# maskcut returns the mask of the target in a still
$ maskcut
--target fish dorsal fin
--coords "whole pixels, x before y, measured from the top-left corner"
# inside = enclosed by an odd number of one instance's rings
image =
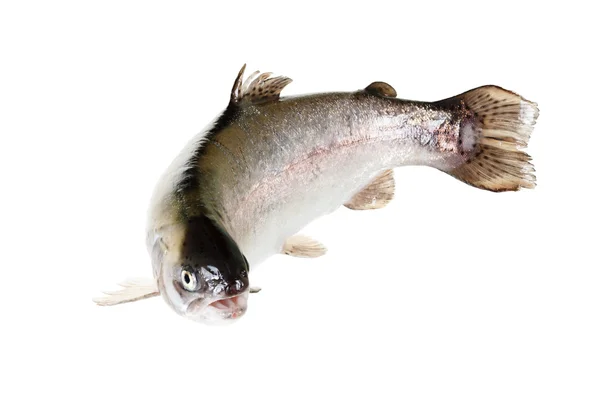
[[[384,82],[377,81],[372,83],[365,88],[365,91],[369,93],[377,96],[388,97],[396,97],[397,93],[395,89],[390,85]]]
[[[240,101],[242,97],[242,93],[243,75],[246,67],[245,63],[240,70],[237,76],[232,89],[231,94],[230,100],[232,103],[236,103]]]
[[[292,79],[283,76],[271,77],[271,73],[261,73],[257,70],[249,76],[244,81],[243,77],[246,65],[244,65],[240,71],[235,81],[231,94],[231,102],[236,103],[243,101],[248,101],[254,104],[258,104],[267,102],[276,101],[279,99],[281,92],[288,84],[292,82]]]

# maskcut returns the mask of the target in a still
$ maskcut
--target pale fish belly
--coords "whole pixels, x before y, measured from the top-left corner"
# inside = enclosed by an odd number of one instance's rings
[[[430,144],[437,140],[434,133],[443,124],[450,120],[450,115],[441,110],[435,118],[424,124],[410,124],[410,115],[400,115],[366,124],[357,129],[351,129],[346,133],[338,129],[335,134],[331,134],[328,145],[303,143],[295,157],[289,157],[280,165],[277,173],[267,175],[250,187],[234,209],[226,210],[231,222],[231,233],[253,268],[272,255],[280,253],[285,240],[295,234],[313,220],[336,210],[361,189],[366,186],[383,170],[406,165],[427,165],[443,169],[453,162],[451,157]],[[458,135],[459,124],[454,129]]]

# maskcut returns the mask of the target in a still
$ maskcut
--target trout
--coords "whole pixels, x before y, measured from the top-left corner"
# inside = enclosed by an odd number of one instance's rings
[[[370,83],[364,90],[283,97],[279,95],[292,79],[256,72],[244,80],[245,64],[234,81],[228,106],[211,124],[189,142],[159,180],[152,197],[147,228],[147,245],[152,261],[153,279],[123,282],[121,289],[95,300],[99,305],[113,305],[160,295],[176,313],[196,321],[213,323],[237,320],[246,312],[249,293],[259,290],[249,287],[249,270],[272,255],[280,253],[301,257],[318,257],[326,252],[325,246],[312,238],[296,234],[308,223],[343,206],[356,210],[381,209],[393,199],[395,185],[392,168],[413,165],[433,167],[477,188],[497,192],[535,187],[534,169],[529,155],[524,152],[539,113],[537,105],[515,93],[496,86],[483,86],[441,101],[427,102],[398,99],[393,87],[383,82]]]

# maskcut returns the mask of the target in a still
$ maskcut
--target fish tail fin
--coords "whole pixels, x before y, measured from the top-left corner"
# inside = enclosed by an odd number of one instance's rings
[[[522,188],[534,188],[536,183],[535,170],[531,162],[531,157],[521,149],[526,148],[539,113],[537,104],[527,100],[515,93],[496,86],[484,86],[467,92],[448,100],[453,100],[465,116],[461,126],[458,144],[462,155],[467,157],[463,164],[446,172],[458,179],[478,188],[497,192],[504,191],[516,191]]]
[[[106,296],[96,298],[92,299],[95,303],[101,306],[110,306],[130,302],[132,302],[159,295],[159,291],[155,281],[147,278],[131,278],[119,284],[122,288],[115,291],[107,291],[103,292]]]

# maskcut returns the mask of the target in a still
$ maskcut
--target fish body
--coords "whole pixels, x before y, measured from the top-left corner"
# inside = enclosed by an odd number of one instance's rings
[[[340,207],[384,170],[404,165],[427,165],[446,169],[454,167],[463,161],[456,149],[439,149],[440,141],[446,143],[451,135],[458,136],[460,122],[453,119],[450,111],[391,98],[386,98],[361,91],[354,93],[339,93],[289,98],[263,104],[249,104],[242,106],[230,124],[209,135],[202,144],[204,150],[202,159],[198,162],[198,188],[212,188],[192,193],[190,197],[182,199],[182,207],[192,213],[206,211],[194,207],[195,203],[211,204],[218,210],[207,210],[216,214],[248,259],[251,266],[257,265],[268,257],[280,252],[286,240],[309,222]]]
[[[247,271],[276,253],[311,256],[322,254],[325,248],[312,240],[293,236],[312,220],[332,212],[343,205],[355,209],[369,209],[383,207],[393,196],[394,182],[390,169],[406,165],[420,165],[436,168],[479,188],[495,191],[515,190],[534,187],[535,178],[529,156],[521,150],[526,144],[538,114],[536,105],[511,92],[495,86],[485,86],[436,103],[397,99],[394,89],[384,82],[375,82],[362,90],[345,93],[329,93],[279,98],[280,91],[292,80],[284,77],[271,78],[268,74],[254,75],[243,82],[243,68],[234,84],[229,105],[218,118],[188,144],[167,170],[156,187],[151,203],[148,226],[148,245],[153,261],[158,290],[172,307],[181,314],[199,320],[231,319],[243,314],[249,289]],[[204,303],[190,312],[190,298],[181,298],[177,281],[182,279],[179,270],[186,259],[192,259],[199,269],[212,268],[216,282],[226,288],[239,286],[226,298],[240,300],[241,307],[222,307],[236,312],[218,313],[207,319],[206,312],[219,295],[203,295]]]

